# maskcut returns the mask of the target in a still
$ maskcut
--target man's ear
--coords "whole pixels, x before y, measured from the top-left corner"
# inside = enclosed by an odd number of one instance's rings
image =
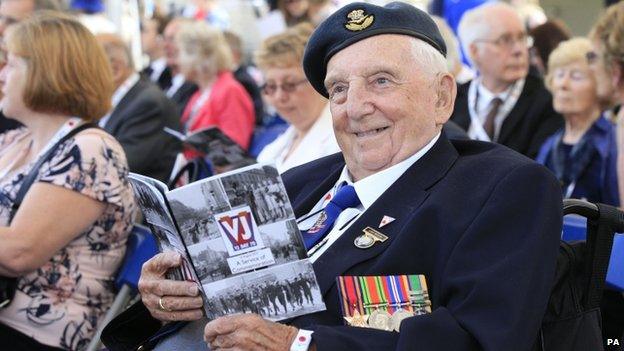
[[[453,111],[457,90],[457,86],[454,77],[449,73],[442,73],[438,75],[437,96],[435,105],[436,111],[436,124],[444,124],[449,118]]]
[[[475,67],[478,67],[479,63],[478,61],[479,55],[478,56],[479,50],[479,49],[476,43],[471,43],[468,47],[468,52],[467,54],[470,60]]]

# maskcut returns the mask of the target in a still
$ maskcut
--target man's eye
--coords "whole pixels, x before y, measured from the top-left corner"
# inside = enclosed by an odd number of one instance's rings
[[[376,79],[376,83],[379,84],[386,84],[390,81],[386,78],[384,77],[380,77]]]
[[[342,93],[347,89],[344,86],[340,85],[334,85],[330,90],[330,96],[331,96]]]

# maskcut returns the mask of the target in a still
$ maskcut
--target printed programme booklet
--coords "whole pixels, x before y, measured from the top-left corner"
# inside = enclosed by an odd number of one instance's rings
[[[212,126],[192,132],[186,135],[176,130],[167,127],[163,128],[165,132],[177,138],[184,144],[203,154],[214,165],[218,167],[229,166],[237,168],[255,163],[255,159],[249,155],[243,148],[222,132],[219,128]]]
[[[177,251],[184,257],[182,267],[168,272],[170,279],[198,281],[204,301],[204,308],[207,318],[211,319],[228,314],[253,312],[275,321],[324,310],[324,304],[312,265],[308,258],[284,185],[275,167],[267,164],[257,164],[198,181],[170,191],[165,184],[151,178],[135,174],[129,176],[138,203],[150,228],[157,239],[161,251]]]

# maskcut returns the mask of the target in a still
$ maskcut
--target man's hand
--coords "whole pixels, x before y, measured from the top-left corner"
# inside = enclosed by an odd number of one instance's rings
[[[143,303],[148,309],[153,317],[162,321],[190,321],[202,318],[203,312],[203,303],[197,284],[193,282],[168,280],[165,277],[166,272],[171,268],[180,266],[182,258],[178,253],[170,252],[158,254],[143,264],[140,278],[138,283],[138,287]]]
[[[292,343],[298,332],[297,328],[265,320],[257,314],[240,314],[221,317],[206,324],[204,338],[212,351],[224,349],[247,350],[288,351]]]

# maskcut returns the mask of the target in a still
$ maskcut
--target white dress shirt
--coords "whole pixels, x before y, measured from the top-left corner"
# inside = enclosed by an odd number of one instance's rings
[[[497,140],[504,121],[517,102],[524,86],[525,80],[524,78],[517,81],[511,85],[504,91],[496,94],[487,89],[481,82],[480,77],[471,82],[468,93],[468,106],[471,122],[468,132],[469,137],[476,140],[492,141],[485,131],[483,126],[490,111],[492,102],[496,98],[501,99],[502,103],[494,120],[494,141]]]
[[[280,174],[291,168],[340,151],[333,130],[331,112],[327,103],[320,116],[310,128],[297,147],[288,154],[296,136],[296,130],[291,124],[288,129],[272,142],[263,148],[257,158],[258,163],[275,163]]]
[[[315,223],[320,212],[334,195],[342,182],[353,185],[361,203],[357,208],[348,208],[339,214],[330,232],[316,245],[308,251],[312,262],[316,261],[350,226],[355,220],[358,217],[363,213],[410,167],[431,149],[440,136],[439,132],[429,143],[413,155],[403,161],[384,170],[369,176],[354,183],[345,165],[340,176],[334,187],[330,191],[326,193],[307,215],[298,220],[299,229],[303,231],[308,229]]]
[[[185,82],[186,80],[183,74],[176,74],[172,79],[172,83],[168,90],[166,92],[166,96],[170,98],[172,98],[179,89]]]
[[[150,75],[150,80],[153,82],[157,82],[159,78],[167,66],[167,62],[165,57],[162,57],[151,62],[149,66],[152,70],[151,74]]]

